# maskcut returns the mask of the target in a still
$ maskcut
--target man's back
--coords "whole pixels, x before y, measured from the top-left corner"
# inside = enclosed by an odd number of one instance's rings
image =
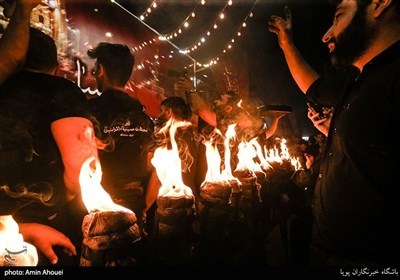
[[[103,172],[102,183],[105,189],[114,197],[124,198],[123,187],[124,186],[133,182],[142,183],[146,180],[148,175],[146,145],[150,141],[153,130],[153,123],[150,118],[146,115],[140,102],[130,97],[126,93],[116,90],[109,90],[102,93],[100,97],[88,101],[90,109],[96,119],[95,126],[97,125],[97,137],[106,143],[105,149],[99,149],[99,155]]]
[[[42,194],[44,198],[52,196],[45,206],[42,202],[31,202],[13,215],[17,222],[34,222],[48,225],[66,234],[79,250],[81,236],[80,229],[81,219],[85,213],[84,207],[79,208],[73,207],[74,214],[70,214],[71,207],[67,209],[66,190],[63,178],[64,167],[60,153],[51,130],[51,124],[60,119],[71,117],[82,117],[84,113],[85,99],[83,93],[74,83],[63,78],[51,75],[24,71],[10,78],[0,89],[0,115],[3,120],[11,120],[18,125],[6,124],[0,128],[2,134],[11,132],[15,136],[13,140],[1,138],[0,154],[13,154],[11,160],[1,163],[1,183],[7,185],[12,189],[16,189],[21,185],[31,190]],[[61,264],[73,264],[74,260],[68,258],[64,260],[63,255],[59,254]],[[40,265],[44,264],[45,258],[40,258]],[[8,141],[9,146],[2,145],[4,141]],[[11,148],[5,152],[2,147]]]

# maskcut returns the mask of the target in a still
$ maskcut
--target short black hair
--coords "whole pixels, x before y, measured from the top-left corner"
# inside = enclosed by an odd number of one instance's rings
[[[184,120],[189,120],[192,114],[190,107],[187,105],[183,98],[182,98],[178,96],[169,96],[161,102],[161,106],[164,106],[172,110],[173,113]]]
[[[38,70],[45,71],[52,71],[58,66],[57,49],[56,45],[54,41],[50,36],[35,28],[31,27],[30,32],[29,44],[26,57],[24,64],[24,67],[28,69]]]
[[[121,44],[114,44],[105,42],[101,42],[93,49],[87,50],[88,57],[97,59],[97,62],[103,66],[110,80],[120,86],[124,86],[130,78],[132,73],[135,60],[134,56],[131,52],[128,46]]]

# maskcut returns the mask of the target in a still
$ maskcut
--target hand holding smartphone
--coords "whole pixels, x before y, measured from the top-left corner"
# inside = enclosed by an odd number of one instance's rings
[[[321,119],[329,117],[325,114],[324,113],[324,109],[323,109],[324,107],[319,104],[314,102],[308,101],[307,104],[308,108],[312,109],[317,113],[319,114],[318,119]]]

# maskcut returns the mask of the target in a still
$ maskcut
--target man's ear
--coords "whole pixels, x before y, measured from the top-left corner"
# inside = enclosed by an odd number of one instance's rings
[[[372,4],[373,6],[373,16],[376,18],[382,15],[382,13],[386,11],[392,4],[393,6],[393,0],[373,0]]]
[[[225,108],[225,112],[228,114],[230,114],[234,107],[231,105],[226,105]]]
[[[96,71],[96,75],[99,76],[103,76],[105,73],[105,71],[102,65],[103,64],[99,64],[98,66],[98,70]]]
[[[171,108],[168,108],[165,112],[166,119],[168,120],[173,116],[173,112]]]

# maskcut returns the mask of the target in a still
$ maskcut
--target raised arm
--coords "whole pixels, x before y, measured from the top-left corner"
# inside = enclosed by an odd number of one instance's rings
[[[288,66],[292,76],[298,86],[303,93],[306,94],[307,90],[316,79],[318,79],[319,75],[308,63],[304,58],[295,45],[293,41],[292,30],[292,16],[289,8],[285,6],[285,12],[286,20],[280,17],[275,15],[271,16],[271,20],[268,22],[269,27],[268,30],[273,33],[277,35],[279,45],[283,52]]]
[[[11,76],[18,68],[22,66],[27,49],[29,40],[30,16],[32,9],[38,5],[42,0],[15,0],[13,1],[5,1],[0,4],[4,7],[4,14],[8,17],[10,17],[10,21],[3,35],[0,40],[0,85]]]

